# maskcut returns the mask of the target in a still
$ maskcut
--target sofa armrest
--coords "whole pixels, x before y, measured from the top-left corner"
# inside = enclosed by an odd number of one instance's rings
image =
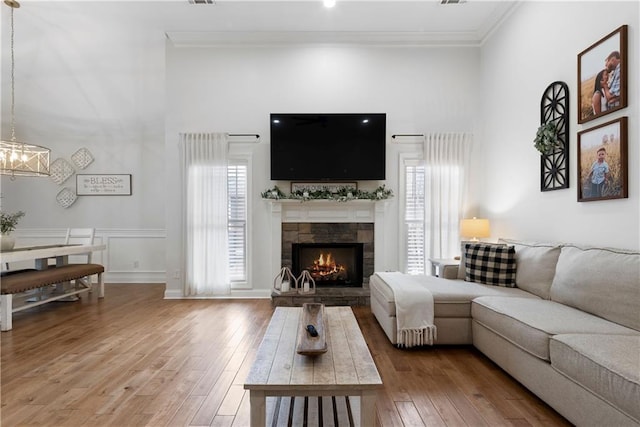
[[[459,266],[457,265],[445,265],[442,270],[441,277],[447,279],[456,280],[458,277],[458,272]]]

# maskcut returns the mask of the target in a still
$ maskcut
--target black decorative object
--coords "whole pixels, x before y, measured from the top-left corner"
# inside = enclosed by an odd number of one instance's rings
[[[554,149],[548,154],[541,154],[541,191],[549,191],[569,188],[569,93],[567,84],[563,82],[557,81],[549,85],[544,92],[541,101],[541,126],[551,122],[556,125],[558,142]]]

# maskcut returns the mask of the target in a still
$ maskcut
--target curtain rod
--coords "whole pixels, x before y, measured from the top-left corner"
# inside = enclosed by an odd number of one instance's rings
[[[233,143],[239,143],[243,142],[254,143],[259,143],[260,141],[260,135],[258,134],[248,134],[240,133],[236,134],[230,133],[229,132],[228,137],[234,138],[232,137],[247,138],[255,138],[254,140],[250,140],[246,139],[242,140],[231,140],[228,142]]]
[[[257,139],[261,138],[259,134],[228,134],[228,136],[233,137],[254,137]]]
[[[393,134],[392,137],[392,139],[395,139],[397,137],[423,137],[426,135],[422,134]]]

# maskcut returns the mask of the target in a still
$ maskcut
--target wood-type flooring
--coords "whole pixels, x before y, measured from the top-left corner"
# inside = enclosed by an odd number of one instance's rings
[[[1,333],[0,398],[0,421],[2,426],[218,426],[248,427],[249,423],[249,400],[243,384],[273,310],[270,300],[163,300],[164,284],[106,284],[105,300],[97,300],[97,293],[83,295],[80,301],[52,303],[14,314],[13,330]],[[471,346],[454,346],[401,350],[390,344],[368,307],[354,307],[355,314],[384,383],[376,401],[376,424],[383,426],[567,426],[568,422]],[[333,425],[334,418],[326,416],[324,425]]]

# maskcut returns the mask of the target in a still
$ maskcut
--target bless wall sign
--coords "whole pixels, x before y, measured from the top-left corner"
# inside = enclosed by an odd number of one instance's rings
[[[131,195],[131,174],[102,174],[98,175],[78,174],[76,177],[76,195]]]

